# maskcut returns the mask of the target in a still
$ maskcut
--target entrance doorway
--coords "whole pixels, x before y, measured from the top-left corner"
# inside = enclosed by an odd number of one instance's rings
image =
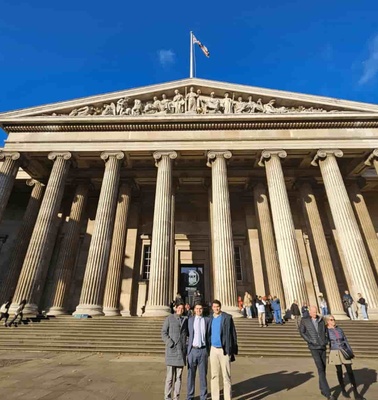
[[[199,291],[203,300],[204,298],[204,264],[181,264],[180,268],[179,291],[185,303],[189,303],[193,307],[193,299],[195,291]]]

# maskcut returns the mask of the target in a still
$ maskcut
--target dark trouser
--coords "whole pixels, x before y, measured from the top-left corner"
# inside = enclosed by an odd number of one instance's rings
[[[9,313],[1,313],[0,316],[0,321],[4,318],[5,318],[4,323],[6,324],[9,317]]]
[[[316,365],[318,371],[319,381],[319,387],[321,392],[325,397],[329,397],[331,394],[329,386],[326,377],[326,350],[319,349],[313,350],[315,349],[310,349],[313,358]]]
[[[23,313],[22,312],[18,314],[15,314],[14,318],[10,321],[9,325],[10,327],[13,323],[17,322],[16,321],[18,317],[19,319],[18,323],[21,323],[23,317]]]
[[[208,355],[206,347],[200,349],[192,348],[188,356],[188,370],[187,393],[187,400],[193,400],[195,392],[195,385],[196,371],[198,366],[200,381],[200,400],[206,400],[207,394],[207,381],[208,359]]]
[[[353,386],[353,390],[355,393],[357,388],[352,366],[351,364],[345,364],[345,366],[350,383]],[[344,391],[345,389],[345,385],[343,377],[342,365],[336,365],[337,375],[338,380],[342,390]]]

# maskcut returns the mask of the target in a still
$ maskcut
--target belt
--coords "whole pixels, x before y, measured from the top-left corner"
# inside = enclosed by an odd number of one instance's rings
[[[202,346],[200,347],[196,346],[192,346],[192,348],[197,349],[202,349],[206,348],[206,346]]]

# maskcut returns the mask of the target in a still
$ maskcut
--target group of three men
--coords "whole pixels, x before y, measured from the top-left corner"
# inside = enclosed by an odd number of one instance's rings
[[[166,345],[166,360],[167,370],[165,386],[165,400],[171,399],[178,400],[180,395],[182,375],[184,366],[188,363],[187,400],[194,400],[196,372],[198,368],[200,381],[200,400],[205,400],[207,396],[207,379],[208,361],[210,357],[211,375],[211,391],[213,400],[220,400],[220,377],[223,377],[224,400],[232,399],[231,388],[231,364],[238,352],[237,337],[233,320],[231,315],[221,311],[221,302],[215,299],[212,303],[212,317],[203,317],[203,305],[197,302],[194,306],[194,315],[188,318],[183,316],[184,304],[176,304],[175,313],[167,317],[162,328],[162,338]]]

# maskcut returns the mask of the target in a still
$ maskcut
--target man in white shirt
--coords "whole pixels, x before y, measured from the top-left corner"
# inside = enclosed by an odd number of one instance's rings
[[[203,317],[203,307],[201,303],[196,303],[194,307],[194,316],[190,317],[188,323],[189,334],[188,347],[188,371],[187,400],[193,400],[195,392],[195,380],[197,368],[198,366],[200,381],[200,400],[206,400],[207,394],[207,380],[208,358],[210,347],[210,319],[206,317]]]

